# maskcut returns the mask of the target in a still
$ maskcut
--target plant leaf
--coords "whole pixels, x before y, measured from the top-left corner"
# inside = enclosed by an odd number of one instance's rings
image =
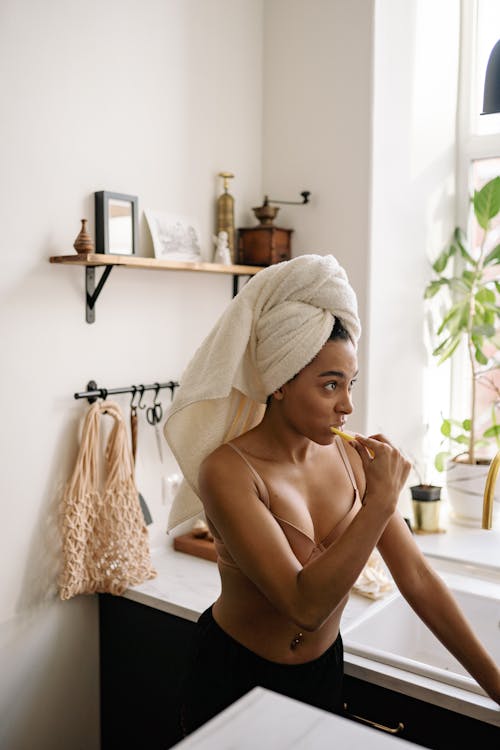
[[[476,300],[482,303],[490,303],[494,305],[496,300],[495,293],[490,289],[486,287],[483,287],[476,293],[475,298]]]
[[[467,284],[468,288],[474,283],[477,277],[477,275],[475,272],[465,269],[462,274],[462,278],[465,282]]]
[[[468,329],[469,324],[470,308],[467,300],[463,302],[462,307],[460,318],[458,322],[458,329],[464,331]]]
[[[487,438],[496,437],[500,437],[500,425],[496,424],[495,424],[484,431],[483,436],[483,437]]]
[[[442,322],[437,331],[437,336],[440,336],[445,328],[448,327],[451,333],[456,333],[457,325],[450,325],[451,322],[456,319],[460,320],[461,315],[463,311],[462,309],[462,305],[454,305],[448,312],[445,316]]]
[[[449,452],[441,452],[436,455],[434,461],[434,465],[436,469],[440,472],[444,471],[446,467],[446,460],[450,454]]]
[[[495,217],[500,210],[500,177],[495,177],[484,185],[481,190],[474,192],[473,199],[474,212],[479,224],[483,229],[487,230],[490,220]]]
[[[488,359],[484,353],[478,348],[476,348],[475,351],[475,358],[478,363],[483,365],[487,365],[489,360]]]
[[[452,243],[449,247],[442,251],[432,266],[433,270],[438,274],[441,274],[445,269],[448,263],[449,258],[456,253],[456,248]]]
[[[443,435],[447,437],[451,436],[451,424],[450,420],[446,419],[442,421],[442,424],[440,430]]]
[[[439,280],[434,280],[429,283],[425,290],[424,295],[424,299],[429,299],[435,296],[439,291],[443,285],[447,285],[449,283],[449,279],[437,279]]]
[[[438,365],[442,364],[445,361],[452,356],[452,355],[459,346],[461,337],[458,335],[454,336],[451,336],[449,340],[449,346],[443,352],[440,357],[438,361]]]
[[[500,243],[487,255],[484,261],[484,266],[500,263]]]
[[[454,231],[453,238],[459,249],[460,253],[465,260],[470,264],[475,267],[477,266],[477,263],[471,255],[469,251],[466,246],[467,244],[467,240],[464,232],[460,227],[456,227]]]
[[[489,324],[483,323],[483,324],[473,326],[472,330],[473,338],[480,336],[485,336],[489,338],[493,337],[495,334],[495,327]]]
[[[449,281],[451,289],[458,292],[463,292],[467,293],[472,287],[473,282],[475,279],[475,274],[471,272],[464,271],[460,278],[451,278]]]

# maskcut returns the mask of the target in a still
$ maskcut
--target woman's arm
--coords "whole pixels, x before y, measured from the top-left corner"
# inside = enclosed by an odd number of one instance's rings
[[[367,490],[362,508],[338,541],[307,565],[302,566],[295,556],[282,529],[260,499],[254,478],[234,452],[224,446],[218,449],[203,462],[199,476],[200,492],[207,516],[214,525],[239,568],[264,594],[276,608],[303,629],[312,631],[318,629],[333,612],[353,586],[395,509],[400,490],[408,472],[408,466],[397,450],[389,444],[375,440],[367,440],[367,445],[376,452],[376,459],[370,464],[378,466],[367,473]]]
[[[390,570],[398,587],[405,598],[416,613],[442,643],[456,658],[493,700],[500,704],[500,670],[477,638],[449,589],[432,568],[416,544],[403,519],[399,514],[395,514],[388,523],[379,541],[378,548]]]

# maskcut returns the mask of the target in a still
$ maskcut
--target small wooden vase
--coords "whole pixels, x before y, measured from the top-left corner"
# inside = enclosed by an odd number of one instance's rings
[[[82,225],[81,230],[76,238],[73,246],[78,254],[86,254],[94,252],[94,243],[90,235],[87,231],[86,227],[87,223],[87,219],[82,219],[81,221]]]

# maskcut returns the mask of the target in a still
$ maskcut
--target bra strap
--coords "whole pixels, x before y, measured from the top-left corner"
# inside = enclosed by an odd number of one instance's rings
[[[336,442],[339,452],[344,464],[348,475],[354,488],[356,494],[359,498],[359,491],[353,471],[348,457],[346,452],[345,447],[343,440],[339,435],[335,437]]]
[[[227,442],[226,445],[233,449],[241,458],[245,463],[251,472],[256,482],[261,498],[265,505],[269,510],[270,504],[269,494],[266,486],[264,481],[249,461],[244,454],[239,448],[235,446],[233,442]]]

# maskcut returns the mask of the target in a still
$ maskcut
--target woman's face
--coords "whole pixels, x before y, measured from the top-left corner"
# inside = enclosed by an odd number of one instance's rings
[[[346,419],[353,409],[351,393],[357,374],[357,359],[355,349],[351,341],[338,339],[326,343],[315,358],[294,378],[281,388],[281,409],[287,423],[297,432],[320,444],[330,444],[334,438],[329,426],[342,427]]]

